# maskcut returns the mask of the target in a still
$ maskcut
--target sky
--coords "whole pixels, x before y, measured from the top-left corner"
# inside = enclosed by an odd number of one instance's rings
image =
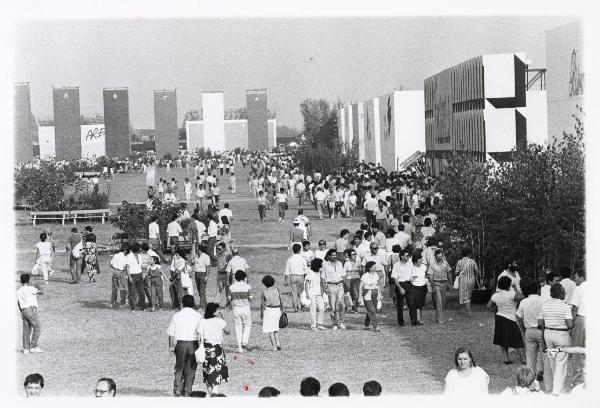
[[[188,109],[201,107],[201,92],[206,91],[224,91],[225,109],[246,106],[246,89],[267,88],[269,109],[276,110],[278,123],[299,129],[303,126],[298,104],[305,98],[324,98],[331,101],[359,102],[388,93],[395,89],[422,89],[425,78],[462,61],[480,54],[524,52],[534,68],[545,67],[545,31],[578,19],[571,16],[538,17],[506,16],[502,17],[279,18],[183,19],[21,20],[15,28],[15,81],[30,82],[32,110],[36,116],[53,117],[52,86],[80,86],[81,113],[85,115],[103,114],[102,87],[128,87],[131,124],[137,128],[154,128],[152,89],[177,89],[179,125]]]

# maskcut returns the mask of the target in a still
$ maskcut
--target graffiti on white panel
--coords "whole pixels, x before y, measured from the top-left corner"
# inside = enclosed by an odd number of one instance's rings
[[[104,136],[105,128],[103,127],[96,127],[88,130],[86,135],[85,138],[86,141],[90,141],[92,140],[99,139]]]
[[[581,66],[578,62],[577,55],[577,50],[573,49],[571,57],[570,77],[569,84],[569,97],[571,97],[583,95],[583,88],[584,74]]]

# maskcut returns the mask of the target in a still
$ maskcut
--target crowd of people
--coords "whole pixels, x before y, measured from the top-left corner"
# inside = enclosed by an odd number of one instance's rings
[[[129,304],[129,309],[155,311],[166,307],[162,288],[167,284],[172,308],[177,310],[168,328],[169,348],[175,356],[174,396],[191,396],[197,364],[202,363],[203,380],[210,395],[222,394],[220,386],[229,379],[222,338],[231,331],[220,310],[231,307],[238,353],[251,352],[250,341],[252,322],[251,306],[258,299],[248,281],[249,265],[235,246],[231,226],[234,215],[227,202],[220,208],[220,177],[229,177],[229,191],[236,193],[234,166],[236,160],[249,169],[248,186],[257,200],[260,221],[267,219],[267,209],[278,208],[278,221],[284,223],[291,199],[299,203],[286,240],[291,254],[283,268],[284,288],[278,286],[272,275],[264,275],[259,297],[262,328],[274,352],[283,349],[277,332],[286,325],[282,293],[290,293],[292,313],[309,312],[311,330],[346,330],[345,316],[365,308],[364,330],[381,331],[381,317],[394,312],[399,326],[405,326],[405,309],[411,326],[422,326],[427,293],[431,295],[437,325],[451,320],[445,308],[448,290],[457,289],[459,301],[470,319],[472,292],[483,278],[470,248],[465,247],[453,268],[446,258],[438,230],[443,227],[436,214],[443,197],[436,189],[436,180],[406,171],[388,173],[382,167],[364,164],[332,175],[304,174],[289,153],[239,152],[212,158],[187,157],[181,162],[187,172],[181,199],[175,178],[159,181],[156,191],[147,167],[148,209],[167,202],[181,207],[166,228],[168,242],[164,243],[156,216],[149,221],[147,242],[124,243],[110,261],[112,287],[111,304],[114,309]],[[498,290],[486,306],[496,314],[493,343],[501,347],[505,364],[511,364],[509,349],[515,349],[525,366],[517,372],[518,385],[510,392],[518,394],[539,390],[541,380],[547,393],[564,394],[569,360],[574,370],[572,389],[583,384],[586,285],[584,272],[577,271],[573,282],[570,270],[547,274],[545,287],[517,272],[518,264],[511,258],[497,280]],[[487,393],[489,378],[483,369],[477,366],[470,351],[460,348],[455,353],[456,368],[447,374],[445,392],[459,394],[468,388],[473,393]],[[99,270],[95,235],[89,225],[82,237],[74,227],[68,246],[73,284],[84,271],[92,283]],[[21,276],[23,304],[19,299],[23,320],[23,349],[36,353],[40,330],[35,296],[44,290],[30,286],[27,274]],[[303,213],[307,205],[315,207],[319,218],[355,218],[361,208],[366,219],[355,232],[343,227],[334,243],[314,237],[312,221]],[[37,246],[37,266],[46,284],[51,274],[55,247],[45,230]],[[348,395],[344,385],[334,384],[328,394]],[[325,311],[330,311],[330,324],[325,323]],[[181,248],[184,241],[189,245],[189,254]],[[277,394],[274,389],[265,390],[264,394]],[[191,215],[186,205],[194,205]],[[169,258],[162,251],[168,247]],[[169,276],[162,269],[167,264]],[[378,389],[373,383],[366,388]],[[318,244],[313,251],[311,241]]]

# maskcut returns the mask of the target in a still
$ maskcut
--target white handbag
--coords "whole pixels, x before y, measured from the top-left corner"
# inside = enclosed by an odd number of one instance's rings
[[[79,243],[75,245],[71,252],[72,252],[72,256],[76,259],[80,258],[83,247],[82,241],[79,242]]]
[[[454,289],[457,290],[459,289],[459,281],[460,275],[456,277],[453,284]]]
[[[304,306],[309,306],[311,302],[307,295],[305,290],[303,290],[300,297],[300,303]]]
[[[206,352],[204,347],[204,343],[203,336],[201,336],[201,338],[199,342],[199,346],[197,350],[194,353],[195,358],[197,363],[201,364],[205,361],[206,357]]]
[[[32,269],[31,274],[35,276],[39,274],[40,274],[41,265],[39,261],[37,261],[34,265]]]

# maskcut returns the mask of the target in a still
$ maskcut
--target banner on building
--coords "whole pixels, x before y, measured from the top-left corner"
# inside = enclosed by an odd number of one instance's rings
[[[53,87],[53,94],[54,122],[55,144],[55,151],[57,160],[73,160],[81,158],[81,134],[80,125],[81,121],[80,114],[79,87]]]
[[[267,99],[267,95],[266,90],[247,90],[247,107],[248,129],[248,150],[259,150],[266,149],[272,144],[269,140],[269,133],[267,123],[268,118]]]
[[[81,157],[97,157],[104,156],[106,153],[105,124],[92,124],[90,125],[81,125]]]
[[[154,110],[155,132],[155,146],[157,157],[161,158],[168,153],[174,157],[178,155],[179,149],[179,142],[178,140],[179,134],[177,122],[177,99],[175,90],[154,90]]]
[[[129,156],[131,153],[130,136],[129,134],[130,128],[128,90],[127,88],[111,88],[103,90],[105,137],[106,155],[112,157],[116,156],[123,158]]]

